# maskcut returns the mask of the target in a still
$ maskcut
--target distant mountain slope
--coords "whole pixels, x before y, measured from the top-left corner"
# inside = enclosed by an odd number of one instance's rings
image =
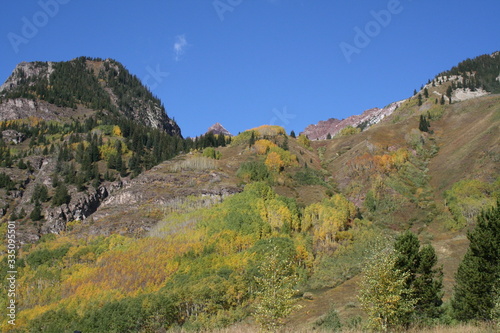
[[[224,134],[226,136],[232,136],[232,134],[221,124],[217,122],[213,125],[209,127],[206,133],[211,133],[216,135],[220,134]]]
[[[365,111],[360,115],[354,115],[342,120],[332,118],[326,121],[321,121],[316,124],[308,125],[302,133],[312,140],[325,140],[329,134],[332,138],[339,133],[344,128],[349,127],[347,126],[358,127],[364,129],[376,124],[386,117],[393,113],[404,101],[398,101],[400,102],[395,102],[383,108],[373,108]]]
[[[417,93],[424,95],[424,88],[439,98],[447,96],[444,102],[455,101],[461,101],[486,95],[489,93],[500,93],[500,51],[491,54],[487,54],[463,61],[451,69],[438,74],[431,82],[431,80]],[[352,116],[342,120],[331,118],[325,121],[320,121],[316,124],[312,124],[306,127],[302,134],[307,135],[310,140],[325,140],[329,135],[332,137],[336,135],[344,128],[349,126],[361,128],[363,130],[379,122],[386,117],[392,114],[405,100],[392,103],[384,108],[373,108],[365,111],[360,115]],[[444,86],[445,91],[434,87]]]
[[[137,77],[129,73],[123,65],[116,61],[109,59],[104,60],[81,57],[70,61],[60,62],[39,62],[21,63],[16,67],[11,75],[0,88],[0,120],[8,120],[24,118],[28,116],[42,117],[44,119],[58,118],[54,114],[62,114],[70,117],[73,109],[84,108],[96,111],[112,112],[134,120],[144,125],[164,130],[171,135],[181,135],[181,130],[175,122],[167,116],[165,109],[160,100],[153,95],[141,82]],[[46,112],[40,113],[40,109]]]

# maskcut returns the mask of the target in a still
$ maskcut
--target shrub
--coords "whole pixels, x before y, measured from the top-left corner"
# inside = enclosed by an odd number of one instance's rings
[[[242,163],[242,164],[237,172],[237,176],[245,181],[263,181],[268,179],[270,175],[268,170],[266,166],[262,162],[253,161],[249,162]]]

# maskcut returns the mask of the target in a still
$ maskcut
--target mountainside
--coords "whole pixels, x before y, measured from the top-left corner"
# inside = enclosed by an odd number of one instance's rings
[[[424,95],[425,91],[433,90],[434,97],[446,97],[455,101],[461,101],[486,95],[490,93],[500,93],[500,52],[496,52],[490,55],[488,54],[479,56],[473,59],[467,59],[451,69],[438,74],[433,80],[429,80],[427,84],[421,88],[420,95]],[[381,109],[377,108],[370,109],[365,111],[360,115],[351,116],[345,119],[340,120],[333,118],[307,126],[302,133],[312,140],[321,140],[338,135],[341,130],[347,127],[354,127],[363,130],[379,122],[386,117],[390,115],[404,102],[404,101],[395,102]],[[446,92],[441,92],[431,88],[449,82]]]
[[[395,102],[381,109],[379,108],[373,108],[365,111],[360,115],[354,115],[342,120],[332,118],[326,121],[321,121],[316,124],[313,124],[306,127],[302,133],[312,140],[322,140],[336,136],[343,128],[350,127],[359,128],[361,131],[373,125],[378,123],[395,111],[404,101],[398,101],[400,102]]]
[[[498,68],[489,64],[486,73],[473,69],[487,61],[482,58],[469,60],[465,72],[439,74],[408,99],[340,121],[332,120],[309,126],[300,136],[288,135],[282,127],[265,125],[231,136],[218,122],[202,136],[185,140],[160,128],[121,117],[117,107],[96,112],[88,106],[99,101],[81,95],[67,103],[32,99],[29,94],[44,92],[34,84],[23,90],[23,96],[5,97],[20,90],[13,79],[3,91],[3,113],[9,112],[23,119],[0,121],[0,216],[4,233],[8,223],[16,228],[18,293],[17,332],[32,331],[61,332],[80,330],[84,332],[164,332],[168,330],[207,331],[228,327],[232,331],[257,331],[267,323],[283,325],[283,331],[338,330],[339,324],[353,332],[366,330],[366,309],[359,297],[367,269],[375,262],[398,255],[394,264],[411,266],[398,276],[388,275],[397,266],[385,266],[381,273],[383,286],[370,294],[385,295],[392,283],[412,284],[414,292],[403,294],[415,302],[410,315],[401,317],[415,331],[425,331],[430,322],[447,324],[456,319],[450,300],[454,298],[455,273],[469,245],[467,233],[476,226],[481,210],[495,206],[500,198],[500,97],[492,84],[477,85]],[[47,111],[47,118],[34,118],[29,107]],[[7,306],[6,288],[1,290],[0,306]],[[99,86],[109,90],[113,84],[97,80]],[[0,326],[3,332],[12,332],[5,320]],[[149,103],[147,97],[133,105]],[[426,300],[413,298],[419,292]],[[2,265],[7,263],[7,255],[2,256]],[[286,316],[275,312],[282,308]]]
[[[94,59],[82,57],[65,62],[24,62],[17,65],[12,74],[0,88],[0,121],[19,119],[31,116],[49,120],[60,119],[65,116],[69,118],[80,114],[79,110],[111,112],[124,116],[150,127],[161,129],[172,135],[181,135],[180,129],[176,123],[168,117],[162,104],[140,81],[136,76],[130,74],[122,64],[110,59]]]

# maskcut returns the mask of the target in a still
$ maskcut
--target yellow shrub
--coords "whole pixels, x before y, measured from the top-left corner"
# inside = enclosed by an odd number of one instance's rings
[[[270,152],[272,153],[269,153],[266,159],[265,164],[270,171],[275,172],[280,172],[283,167],[284,167],[284,163],[281,158],[279,154],[275,152]]]
[[[265,139],[262,139],[255,142],[254,146],[256,150],[257,154],[261,155],[265,155],[272,147],[277,147],[275,146],[277,145],[270,141]]]

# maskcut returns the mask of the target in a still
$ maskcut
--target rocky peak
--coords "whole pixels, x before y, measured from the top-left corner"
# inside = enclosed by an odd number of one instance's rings
[[[206,133],[210,133],[210,132],[217,135],[219,134],[223,134],[226,136],[231,136],[233,135],[218,122],[213,125],[209,127]]]
[[[309,125],[301,134],[307,135],[310,140],[322,140],[326,139],[329,133],[333,137],[344,128],[350,126],[365,129],[376,124],[386,117],[393,113],[404,101],[394,102],[383,108],[373,108],[365,111],[360,115],[355,115],[342,120],[331,118],[325,121],[320,121],[316,124]]]

